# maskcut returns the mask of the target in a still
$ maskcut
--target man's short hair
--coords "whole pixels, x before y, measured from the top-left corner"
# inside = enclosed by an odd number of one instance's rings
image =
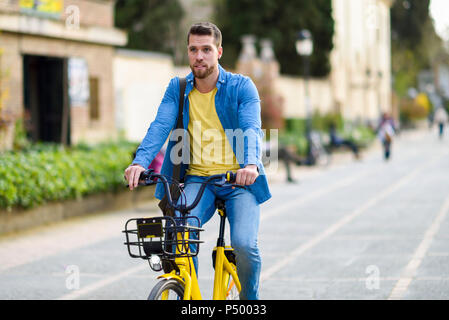
[[[197,23],[191,26],[187,38],[187,44],[189,44],[189,39],[191,34],[196,35],[206,35],[213,36],[214,38],[216,47],[218,48],[221,46],[222,42],[222,36],[221,32],[215,24],[208,22],[200,22],[202,23]]]

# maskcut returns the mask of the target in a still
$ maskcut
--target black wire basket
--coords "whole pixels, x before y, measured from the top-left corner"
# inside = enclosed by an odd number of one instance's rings
[[[194,216],[178,217],[160,216],[162,217],[142,218],[136,218],[128,220],[125,225],[125,230],[122,231],[126,237],[125,245],[127,245],[129,255],[134,258],[148,259],[153,255],[157,255],[166,260],[170,260],[179,257],[192,257],[197,255],[199,251],[200,238],[200,232],[204,230],[200,228],[200,219]]]

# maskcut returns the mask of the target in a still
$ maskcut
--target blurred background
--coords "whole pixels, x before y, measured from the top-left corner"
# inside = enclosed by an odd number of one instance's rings
[[[150,0],[117,1],[1,0],[0,5],[0,142],[3,182],[0,186],[0,206],[4,208],[34,206],[49,200],[79,197],[85,194],[117,188],[123,184],[121,171],[131,160],[130,156],[154,118],[168,82],[173,76],[185,76],[190,72],[186,54],[186,34],[190,25],[199,21],[213,21],[223,32],[224,55],[220,62],[227,70],[251,76],[261,95],[263,128],[268,130],[265,138],[270,139],[270,129],[275,129],[279,145],[298,157],[297,164],[313,165],[318,162],[311,148],[314,142],[311,132],[325,153],[330,153],[333,142],[330,130],[346,141],[361,148],[369,147],[375,140],[377,126],[382,114],[388,114],[395,122],[397,130],[424,127],[431,123],[435,109],[449,107],[449,88],[448,19],[443,15],[448,5],[445,0],[346,0],[292,1]],[[85,166],[93,166],[92,159],[103,165],[90,170],[87,179]],[[26,188],[16,183],[17,179],[34,182]],[[80,158],[76,161],[61,161],[60,157],[75,158],[74,153]],[[39,195],[35,185],[44,188]],[[23,171],[36,173],[24,177]],[[30,155],[30,150],[41,151]]]

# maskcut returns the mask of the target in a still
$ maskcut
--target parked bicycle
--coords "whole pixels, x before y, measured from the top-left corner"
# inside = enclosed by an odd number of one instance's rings
[[[129,255],[133,258],[140,258],[148,260],[150,267],[157,272],[163,269],[165,273],[158,277],[159,281],[150,292],[148,300],[198,300],[202,299],[193,259],[199,252],[200,234],[204,229],[200,228],[201,222],[196,216],[189,216],[190,211],[197,206],[203,194],[207,184],[211,184],[221,187],[246,187],[235,184],[235,174],[229,171],[225,174],[209,176],[201,186],[192,204],[187,205],[183,191],[184,184],[175,181],[171,181],[179,187],[181,198],[178,204],[174,203],[170,193],[170,177],[156,173],[148,169],[141,174],[139,185],[147,186],[157,183],[163,183],[169,205],[180,213],[177,217],[164,216],[147,218],[133,218],[126,222],[124,231]],[[225,245],[225,239],[226,203],[218,198],[215,203],[220,219],[220,224],[217,244],[212,253],[213,265],[215,270],[213,296],[213,300],[238,300],[241,287],[237,272],[235,256],[232,247]]]

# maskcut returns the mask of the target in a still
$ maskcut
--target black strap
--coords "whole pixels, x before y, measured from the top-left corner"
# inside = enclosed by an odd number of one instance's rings
[[[183,112],[184,100],[184,96],[186,85],[186,78],[181,78],[179,79],[180,83],[179,102],[179,108],[178,113],[177,124],[176,128],[179,129],[183,129]],[[173,165],[173,173],[172,178],[179,182],[180,178],[180,177],[182,161],[178,164]],[[182,159],[182,149],[181,147],[179,155]],[[178,143],[181,141],[182,137],[179,137]]]

